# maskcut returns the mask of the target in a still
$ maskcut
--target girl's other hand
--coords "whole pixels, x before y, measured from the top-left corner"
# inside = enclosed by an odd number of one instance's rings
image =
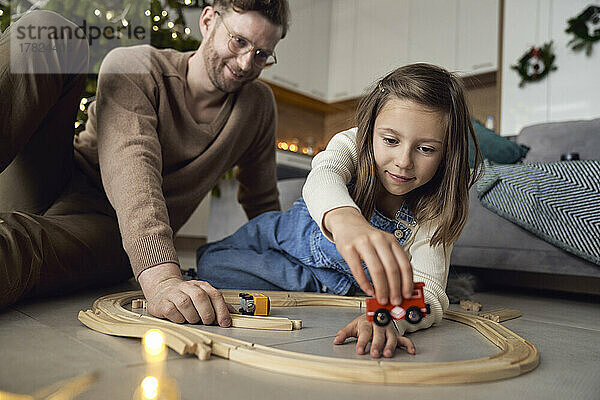
[[[362,290],[370,296],[375,296],[380,304],[387,304],[389,299],[393,305],[401,305],[402,297],[410,299],[413,289],[413,280],[412,267],[404,250],[393,235],[371,226],[359,211],[351,207],[340,207],[326,213],[323,218],[323,227],[331,232],[337,249],[348,265],[356,281]],[[364,261],[370,273],[375,289],[371,285],[361,265],[361,261]]]
[[[367,353],[365,350],[368,343],[371,342],[370,355],[374,358],[378,358],[382,355],[387,358],[393,357],[396,347],[405,347],[408,353],[413,355],[416,354],[415,347],[411,340],[401,335],[395,327],[393,323],[389,323],[386,327],[381,327],[366,320],[366,315],[363,314],[355,319],[338,332],[334,340],[334,344],[338,345],[344,343],[347,338],[352,337],[357,337],[356,353],[360,355]]]

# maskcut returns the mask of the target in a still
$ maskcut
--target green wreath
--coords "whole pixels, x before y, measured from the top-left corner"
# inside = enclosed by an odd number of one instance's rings
[[[557,69],[557,67],[553,65],[556,57],[552,50],[553,41],[545,44],[540,48],[533,46],[520,58],[517,65],[512,65],[511,68],[517,71],[521,77],[521,81],[518,87],[523,87],[526,82],[538,81],[544,78],[549,72]]]
[[[592,5],[588,7],[576,17],[568,20],[569,27],[564,32],[573,34],[576,36],[566,46],[571,46],[572,50],[579,51],[585,47],[587,56],[591,56],[593,43],[600,40],[600,7]]]

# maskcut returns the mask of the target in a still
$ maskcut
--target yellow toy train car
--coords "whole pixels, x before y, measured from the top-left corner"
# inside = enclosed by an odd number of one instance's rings
[[[248,293],[239,293],[240,300],[240,304],[241,308],[239,310],[240,314],[246,315],[265,316],[269,315],[270,311],[270,298],[262,294]]]

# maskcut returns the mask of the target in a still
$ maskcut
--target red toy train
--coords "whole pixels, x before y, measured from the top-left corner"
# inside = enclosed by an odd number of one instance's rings
[[[395,306],[390,303],[382,305],[374,298],[370,298],[366,299],[366,310],[367,320],[383,327],[388,325],[393,320],[400,320],[404,319],[413,324],[419,323],[426,315],[430,314],[430,305],[425,303],[423,288],[426,285],[422,282],[415,282],[412,297],[408,299],[403,299],[401,306]]]

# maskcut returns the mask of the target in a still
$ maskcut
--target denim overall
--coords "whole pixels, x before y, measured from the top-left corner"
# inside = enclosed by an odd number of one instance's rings
[[[354,292],[358,287],[348,266],[334,244],[327,239],[309,213],[304,200],[301,198],[296,201],[291,209],[285,212],[267,212],[251,220],[232,235],[220,241],[204,245],[197,250],[198,279],[207,281],[217,288],[222,288],[324,292],[342,295]],[[394,234],[400,244],[404,245],[413,233],[416,223],[410,210],[403,205],[394,220],[386,217],[376,210],[370,220],[371,225],[384,231]],[[370,280],[369,274],[363,262],[363,267]]]

